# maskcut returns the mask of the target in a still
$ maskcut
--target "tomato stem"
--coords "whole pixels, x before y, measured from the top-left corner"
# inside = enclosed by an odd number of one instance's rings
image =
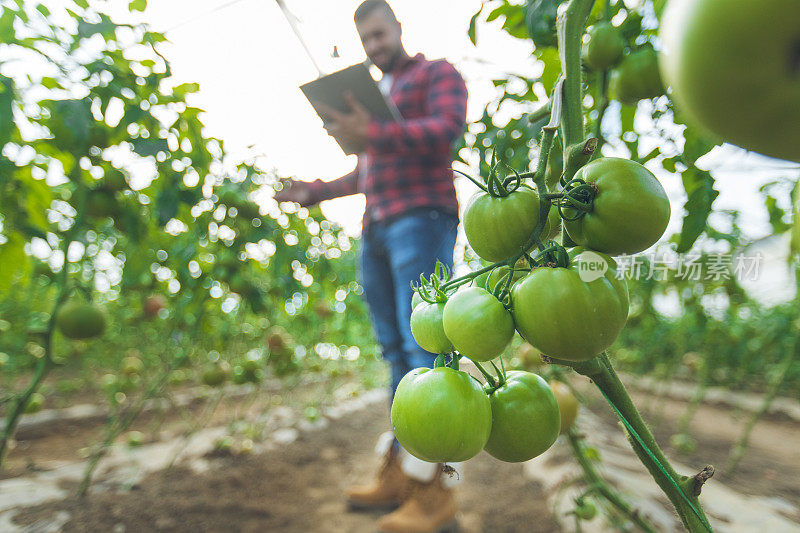
[[[670,500],[678,513],[684,525],[691,532],[712,531],[694,489],[694,477],[678,475],[664,455],[631,399],[604,352],[597,357],[587,361],[573,362],[547,358],[551,362],[572,367],[575,371],[590,378],[604,396],[626,428],[626,435],[632,448],[661,489]]]
[[[587,455],[583,437],[578,432],[574,425],[567,433],[567,440],[571,448],[572,452],[583,472],[584,477],[590,486],[584,494],[594,493],[605,499],[642,530],[648,533],[655,533],[656,529],[646,520],[607,483],[597,472],[593,463]]]
[[[8,444],[14,434],[20,419],[32,396],[38,389],[44,378],[55,365],[52,357],[53,351],[53,338],[56,325],[56,317],[61,307],[66,301],[70,293],[70,287],[68,275],[68,251],[78,230],[82,228],[87,196],[87,188],[79,178],[80,169],[76,166],[72,171],[70,179],[77,184],[75,194],[77,201],[76,209],[77,213],[72,225],[62,236],[61,249],[64,260],[63,266],[56,279],[59,292],[52,310],[45,335],[44,346],[45,350],[44,354],[37,364],[34,376],[27,388],[17,398],[16,403],[7,416],[5,425],[0,436],[0,467],[2,467],[8,448]]]
[[[487,381],[488,384],[493,388],[497,387],[497,383],[496,383],[491,375],[483,368],[479,362],[470,359],[472,362],[481,373]]]
[[[484,192],[488,193],[488,189],[487,189],[486,185],[485,185],[469,175],[457,169],[454,169],[454,173],[455,172],[465,177],[478,187]]]

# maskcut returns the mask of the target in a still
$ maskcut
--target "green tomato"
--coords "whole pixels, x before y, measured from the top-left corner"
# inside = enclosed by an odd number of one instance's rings
[[[133,447],[138,447],[143,445],[145,440],[145,436],[142,432],[134,430],[127,433],[127,440],[128,446]]]
[[[486,284],[489,277],[493,271],[489,271],[482,273],[473,278],[472,285],[477,287],[486,288]]]
[[[578,401],[568,386],[563,383],[556,381],[551,381],[550,387],[554,394],[558,404],[561,421],[561,432],[566,433],[570,428],[577,417],[579,405]]]
[[[652,48],[647,47],[630,53],[620,63],[612,73],[610,84],[611,93],[623,104],[636,105],[639,100],[653,98],[664,94],[664,89],[658,66],[658,56]]]
[[[575,514],[582,520],[589,521],[593,519],[597,514],[597,508],[592,502],[587,500],[583,500],[575,509]]]
[[[582,56],[585,63],[591,68],[598,71],[604,71],[617,64],[622,57],[625,46],[625,43],[618,29],[608,22],[599,22],[588,29],[587,33],[588,39],[585,43],[582,52]]]
[[[144,367],[143,363],[139,357],[133,356],[128,356],[122,359],[121,370],[122,374],[127,376],[136,375],[140,374],[143,371]]]
[[[597,194],[593,201],[592,210],[576,220],[564,221],[565,227],[571,239],[577,244],[612,255],[637,253],[650,247],[663,235],[670,218],[670,203],[665,191],[656,177],[641,164],[622,158],[600,158],[581,168],[574,176],[596,186]],[[565,213],[570,214],[568,208]]]
[[[434,303],[422,302],[413,309],[410,320],[411,331],[418,344],[424,349],[433,353],[449,353],[453,351],[453,345],[445,334],[442,321],[445,303]]]
[[[560,416],[556,398],[545,380],[536,374],[520,371],[509,371],[506,383],[489,393],[492,411],[492,429],[484,449],[495,458],[508,462],[522,462],[539,456],[552,446],[559,434],[560,426]]]
[[[443,316],[443,328],[447,337],[461,354],[475,361],[488,361],[500,355],[514,336],[515,329],[512,316],[499,300],[486,290],[479,287],[463,287],[450,297],[444,307]]]
[[[411,305],[412,310],[420,303],[424,301],[421,296],[418,292],[414,291],[412,298],[412,302]]]
[[[661,68],[664,78],[670,86],[679,111],[692,123],[728,142],[769,156],[800,162],[800,3],[796,0],[670,0],[664,14],[660,34],[663,45]]]
[[[41,411],[45,401],[45,397],[39,392],[33,392],[29,398],[29,400],[24,409],[24,414],[32,414]]]
[[[228,378],[230,374],[230,365],[225,361],[220,361],[204,371],[201,377],[201,380],[203,384],[213,387],[217,387],[223,384]]]
[[[481,451],[488,440],[492,427],[492,409],[489,399],[476,379],[464,372],[447,367],[434,368],[417,368],[405,375],[398,386],[391,406],[391,421],[395,436],[405,450],[420,459],[430,462],[451,462],[464,461],[473,457]]]
[[[86,339],[96,337],[100,335],[105,331],[106,325],[105,317],[102,311],[97,307],[88,303],[77,301],[73,301],[65,304],[60,308],[56,316],[56,324],[61,333],[67,338],[72,339]]]
[[[524,368],[528,369],[541,367],[545,364],[541,357],[541,352],[526,342],[521,343],[516,352],[516,357],[522,366]]]
[[[585,268],[589,261],[575,261],[567,268],[542,267],[535,269],[527,276],[515,284],[511,291],[513,315],[517,330],[525,340],[544,354],[555,358],[570,361],[584,361],[599,355],[613,343],[623,328],[627,318],[629,303],[625,280],[616,279],[616,264],[610,257],[591,251],[591,258],[605,264],[605,272],[587,272]],[[573,253],[585,252],[584,259],[589,255],[589,251],[578,248]]]
[[[477,255],[483,259],[494,262],[506,259],[518,252],[530,237],[537,224],[539,215],[539,196],[536,190],[523,184],[519,189],[502,198],[496,198],[484,192],[477,193],[469,200],[464,213],[464,228],[468,242]],[[548,223],[541,234],[547,236],[551,231]]]
[[[628,11],[625,18],[619,26],[620,32],[624,39],[629,40],[634,40],[642,33],[642,24],[643,16],[636,11]]]
[[[255,353],[251,353],[246,355],[241,365],[243,369],[249,372],[255,372],[263,367],[265,363],[262,357]]]

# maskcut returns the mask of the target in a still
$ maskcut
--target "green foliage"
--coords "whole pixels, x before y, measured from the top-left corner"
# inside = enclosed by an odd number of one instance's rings
[[[142,25],[120,24],[80,0],[61,7],[6,2],[0,21],[0,70],[23,57],[39,65],[26,73],[0,79],[0,164],[0,317],[13,326],[0,337],[0,351],[10,354],[7,367],[15,373],[28,370],[37,362],[31,351],[50,350],[46,333],[62,294],[80,293],[108,311],[110,332],[101,343],[81,347],[82,356],[104,368],[114,365],[131,346],[150,345],[156,360],[168,365],[189,355],[215,349],[226,356],[234,339],[237,343],[232,355],[261,345],[264,331],[277,324],[290,325],[298,346],[333,345],[340,352],[357,345],[365,356],[375,352],[360,287],[355,280],[356,258],[355,242],[317,210],[281,208],[268,196],[277,174],[254,160],[233,161],[220,141],[205,134],[201,111],[185,100],[200,89],[195,83],[173,84],[168,63],[158,49],[165,38]],[[143,323],[141,300],[154,292],[167,295],[168,305],[156,319]],[[71,344],[57,337],[51,356],[62,363],[73,361]],[[133,12],[146,9],[146,0],[132,0],[128,6]],[[313,309],[331,310],[324,318]],[[70,261],[62,262],[68,248]]]

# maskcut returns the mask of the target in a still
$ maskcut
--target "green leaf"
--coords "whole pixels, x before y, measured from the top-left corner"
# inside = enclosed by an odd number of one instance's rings
[[[184,98],[188,94],[194,93],[198,92],[200,87],[198,83],[186,83],[176,86],[173,90],[173,94],[179,97]]]
[[[635,132],[634,127],[634,121],[637,107],[635,106],[620,105],[620,116],[622,129],[622,133],[629,132]]]
[[[564,0],[527,0],[525,8],[526,10],[526,24],[529,35],[537,48],[553,47],[557,45],[556,26],[556,20],[558,7]]]
[[[796,184],[793,193],[793,203],[792,210],[793,222],[790,237],[790,248],[792,252],[796,253],[800,252],[800,186]]]
[[[154,139],[150,138],[138,138],[128,141],[131,143],[133,151],[142,157],[153,156],[162,151],[169,152],[167,140],[158,138]]]
[[[43,77],[41,80],[42,87],[43,86],[48,89],[53,89],[60,88],[61,86],[56,79],[55,79],[51,77]]]
[[[133,12],[133,11],[137,11],[141,12],[145,10],[147,6],[147,0],[131,0],[129,4],[129,10]]]
[[[30,261],[26,260],[24,249],[25,242],[17,233],[11,233],[8,237],[8,241],[0,245],[0,264],[4,265],[0,270],[0,300],[2,300],[14,282],[21,277],[23,277],[30,268]]]
[[[711,141],[704,136],[693,127],[687,127],[684,133],[685,142],[683,156],[684,163],[688,166],[693,165],[701,157],[706,154],[719,143]]]
[[[477,44],[476,28],[477,20],[481,13],[485,4],[481,4],[480,9],[471,17],[468,30],[468,36],[473,45]]]
[[[543,50],[539,56],[539,60],[544,62],[544,69],[541,77],[541,81],[547,94],[551,94],[560,75],[562,70],[558,51],[555,49],[550,48]]]
[[[714,180],[710,173],[691,166],[682,175],[683,183],[688,199],[684,206],[685,214],[677,248],[677,253],[683,253],[689,250],[706,228],[708,217],[712,210],[712,204],[720,192],[713,189]]]
[[[0,75],[0,146],[4,145],[10,137],[15,128],[15,124],[13,120],[13,104],[15,96],[13,79]]]
[[[524,39],[527,37],[527,32],[525,16],[522,6],[514,6],[515,8],[507,13],[502,28],[510,35],[515,38]]]
[[[20,180],[25,192],[24,206],[27,214],[27,224],[40,232],[46,232],[49,225],[47,218],[47,209],[50,208],[53,197],[51,188],[43,179],[39,180],[34,179],[31,173],[31,167],[25,167],[18,172],[17,176]]]
[[[44,123],[53,135],[52,143],[63,150],[72,151],[83,151],[88,143],[91,125],[94,119],[91,113],[91,102],[89,98],[79,100],[67,100],[43,101],[42,105],[50,110],[51,118]]]
[[[80,7],[84,8],[84,9],[88,8],[88,0],[74,0],[74,3]]]
[[[664,169],[668,172],[672,173],[676,172],[676,163],[679,159],[679,156],[674,156],[676,157],[666,158],[662,161],[662,165]]]
[[[168,187],[160,192],[156,201],[156,209],[158,224],[162,226],[166,225],[171,219],[175,217],[178,212],[179,204],[179,194],[176,187]]]
[[[657,18],[660,20],[667,3],[667,0],[653,0],[653,8]]]
[[[78,33],[81,38],[87,38],[100,33],[104,38],[109,39],[113,38],[117,25],[109,18],[105,15],[100,14],[101,22],[97,23],[88,23],[82,20],[78,23]]]
[[[510,6],[506,3],[504,3],[492,10],[487,17],[486,21],[491,22],[506,14]]]
[[[154,43],[167,41],[167,38],[163,34],[156,32],[151,32],[149,31],[144,34],[143,39],[144,42]]]
[[[640,162],[643,164],[648,161],[656,157],[660,154],[660,149],[656,147],[650,152],[644,156],[642,157]]]
[[[773,233],[776,234],[782,233],[789,229],[791,225],[784,222],[785,212],[778,204],[776,198],[768,194],[765,199],[765,204],[769,217],[769,221],[773,229]]]
[[[0,42],[5,43],[12,43],[16,41],[15,33],[13,25],[15,20],[17,11],[10,9],[5,9],[0,19]]]

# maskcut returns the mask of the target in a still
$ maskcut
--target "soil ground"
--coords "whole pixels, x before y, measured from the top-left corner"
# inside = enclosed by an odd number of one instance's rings
[[[180,461],[172,468],[153,471],[129,484],[108,483],[104,474],[98,476],[99,487],[81,501],[70,495],[30,506],[13,508],[9,523],[23,531],[187,531],[373,532],[379,512],[349,512],[343,497],[345,486],[372,478],[381,460],[372,453],[376,436],[389,428],[385,398],[329,419],[312,430],[298,430],[285,443],[278,440],[249,454],[204,453],[202,470]],[[710,483],[719,483],[743,496],[757,496],[765,501],[780,502],[782,524],[794,524],[800,530],[800,422],[779,416],[768,416],[756,426],[750,449],[735,474],[726,471],[725,464],[730,447],[736,440],[746,417],[720,405],[702,405],[691,423],[691,434],[699,441],[695,452],[681,457],[667,444],[687,406],[684,400],[658,400],[645,415],[669,457],[697,470],[708,464],[717,465],[717,473]],[[461,532],[546,532],[571,530],[571,521],[563,515],[563,506],[553,506],[552,490],[528,475],[522,465],[502,463],[483,453],[465,465],[465,480],[456,488]],[[5,473],[6,483],[81,461],[77,453],[103,431],[103,418],[67,421],[22,431],[10,458],[11,469]],[[174,439],[203,407],[201,402],[186,409],[180,414],[151,412],[138,419],[135,428],[146,432],[149,441]],[[587,442],[594,445],[621,434],[616,417],[587,383],[576,383],[589,398]],[[209,426],[223,426],[232,419],[274,407],[274,395],[266,393],[255,398],[243,396],[222,403],[208,422]],[[325,384],[307,384],[283,394],[282,405],[301,413],[309,398],[322,394]],[[727,530],[725,518],[713,516],[719,531],[748,531],[740,526]],[[348,398],[348,383],[339,383],[336,398]],[[637,404],[648,405],[647,393],[632,393]],[[73,495],[75,481],[62,481],[60,488]],[[553,461],[572,461],[568,454],[561,453]],[[278,432],[265,426],[265,432],[277,436]]]

